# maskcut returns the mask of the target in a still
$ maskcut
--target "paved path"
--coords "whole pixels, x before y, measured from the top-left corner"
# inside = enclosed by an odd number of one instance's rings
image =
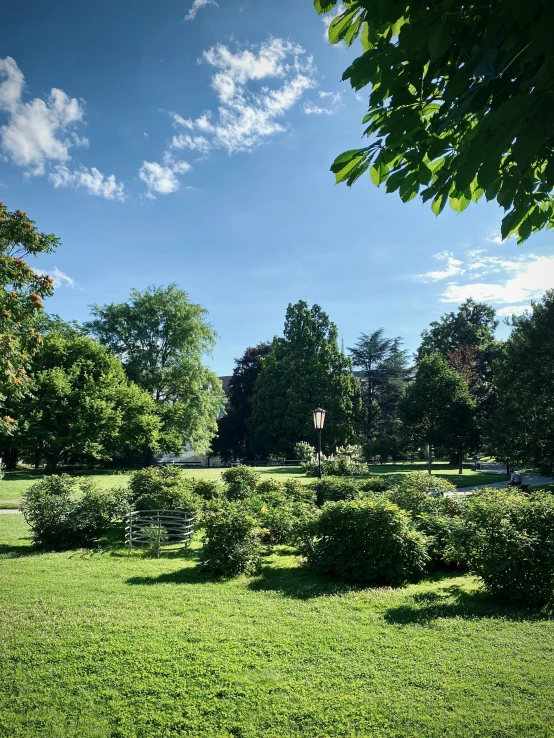
[[[17,509],[0,509],[0,514],[20,514],[21,512],[21,510]]]
[[[554,484],[554,478],[541,476],[540,474],[530,474],[522,475],[522,483],[532,487],[545,485]],[[508,479],[504,469],[505,480],[501,482],[478,485],[470,487],[466,487],[458,489],[458,493],[466,493],[485,488],[493,488],[500,489],[506,487]],[[488,473],[491,470],[487,469]]]

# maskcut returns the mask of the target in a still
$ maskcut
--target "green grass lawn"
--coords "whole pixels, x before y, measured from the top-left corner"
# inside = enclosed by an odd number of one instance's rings
[[[41,476],[26,472],[8,472],[0,483],[0,508],[10,509],[17,508],[26,489]],[[432,474],[449,479],[457,488],[503,481],[504,476],[466,470],[461,477],[456,469],[443,464],[436,464]],[[273,478],[285,481],[289,479],[296,479],[306,484],[314,480],[302,474],[300,467],[265,467],[255,469],[263,478]],[[92,476],[104,488],[127,484],[129,474],[115,474],[107,472],[83,472],[77,476]],[[427,466],[423,463],[376,466],[371,466],[371,474],[387,475],[394,473],[406,473],[410,471],[425,471]],[[206,468],[202,469],[187,469],[183,472],[188,475],[213,479],[219,479],[223,470],[215,468]],[[363,479],[368,477],[358,477]]]
[[[491,604],[468,576],[446,575],[398,590],[356,588],[309,574],[289,549],[280,549],[265,560],[261,576],[213,582],[197,569],[197,549],[158,560],[127,554],[120,549],[34,554],[22,516],[5,514],[0,519],[0,734],[8,738],[261,738],[341,738],[546,737],[554,734],[554,620],[545,615]]]

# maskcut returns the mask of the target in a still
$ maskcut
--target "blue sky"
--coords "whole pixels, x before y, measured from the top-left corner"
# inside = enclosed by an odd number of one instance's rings
[[[310,0],[217,0],[166,0],[128,3],[30,0],[23,11],[13,3],[4,9],[0,33],[0,198],[11,209],[25,209],[41,230],[56,233],[64,242],[55,254],[37,259],[34,266],[55,276],[58,288],[46,308],[68,319],[86,320],[90,304],[124,301],[131,288],[176,282],[207,309],[220,338],[210,363],[219,374],[231,373],[233,361],[247,347],[281,332],[287,303],[303,299],[321,304],[337,325],[348,347],[360,333],[384,327],[388,335],[403,335],[408,349],[416,350],[421,329],[469,296],[490,302],[504,315],[521,310],[554,283],[554,235],[539,233],[522,246],[498,239],[501,212],[494,204],[478,203],[459,215],[445,211],[438,219],[418,199],[406,204],[363,179],[352,190],[335,184],[328,168],[336,154],[359,145],[368,94],[355,95],[339,78],[355,51],[327,44],[323,25]]]

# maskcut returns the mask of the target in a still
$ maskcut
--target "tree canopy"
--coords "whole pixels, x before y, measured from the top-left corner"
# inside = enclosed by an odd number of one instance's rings
[[[75,454],[98,460],[113,458],[135,450],[157,447],[161,426],[154,401],[149,394],[128,380],[119,359],[91,338],[68,332],[64,335],[55,331],[45,335],[43,344],[32,360],[32,376],[29,395],[21,399],[16,409],[19,422],[14,441],[21,450],[29,455],[37,452],[46,459],[48,472],[53,472],[61,460]]]
[[[210,351],[215,341],[214,329],[206,320],[207,312],[199,305],[190,302],[187,294],[174,284],[167,287],[150,287],[143,292],[132,290],[129,302],[92,307],[93,320],[86,324],[88,331],[122,361],[129,379],[150,393],[158,405],[158,410],[162,420],[162,447],[168,451],[180,451],[188,441],[199,454],[208,449],[217,428],[216,421],[222,407],[223,398],[219,378],[203,364],[203,355]]]
[[[432,354],[423,358],[418,364],[415,380],[408,386],[400,407],[401,416],[414,441],[435,446],[447,451],[473,448],[475,443],[474,412],[475,404],[470,394],[467,384],[461,375],[449,366],[445,359],[438,354]]]
[[[398,337],[394,338],[386,338],[382,327],[368,335],[362,333],[354,347],[349,349],[353,365],[360,373],[360,383],[364,415],[362,431],[369,442],[379,439],[390,446],[392,441],[398,441],[399,431],[398,404],[404,392],[409,375],[409,369],[407,363],[407,352],[401,349],[402,340]]]
[[[372,140],[367,146],[345,152],[331,165],[338,181],[352,185],[367,169],[375,185],[386,183],[387,192],[397,191],[404,203],[420,195],[438,216],[447,203],[458,213],[483,196],[496,201],[506,211],[501,228],[503,238],[516,233],[521,243],[533,232],[554,225],[554,148],[552,144],[554,109],[551,88],[554,60],[554,8],[548,0],[495,0],[491,2],[438,0],[432,3],[420,0],[344,0],[345,10],[332,21],[328,31],[330,43],[344,42],[349,46],[359,37],[364,52],[342,74],[357,92],[370,84],[369,110],[364,119],[364,135]],[[339,0],[313,0],[318,13],[327,13],[337,6]]]
[[[504,346],[503,355],[496,365],[495,379],[498,399],[498,409],[494,419],[493,450],[502,458],[514,461],[525,461],[537,464],[544,473],[554,474],[554,291],[550,290],[539,302],[533,303],[530,314],[513,317],[514,330]]]
[[[265,456],[276,453],[291,455],[297,442],[302,441],[313,442],[315,437],[312,411],[321,405],[327,412],[323,437],[325,446],[330,449],[348,442],[356,436],[361,406],[357,383],[352,373],[352,363],[339,350],[337,329],[319,305],[309,306],[305,301],[288,305],[283,337],[274,337],[269,355],[262,359],[262,369],[256,383],[252,400],[252,412],[250,423],[252,449],[256,454]]]
[[[11,433],[15,422],[10,409],[11,402],[24,392],[29,380],[28,373],[29,363],[42,339],[35,325],[36,316],[43,310],[42,299],[53,294],[53,281],[49,276],[36,273],[25,261],[26,257],[53,251],[60,243],[54,235],[38,232],[33,221],[22,211],[9,212],[4,204],[0,202],[0,432]]]
[[[251,401],[256,381],[261,370],[261,360],[270,353],[271,343],[262,343],[254,347],[248,347],[241,358],[235,360],[235,367],[228,388],[228,402],[225,415],[218,420],[218,435],[212,444],[214,452],[220,455],[223,459],[244,458],[248,456],[250,451],[248,422],[251,415]]]

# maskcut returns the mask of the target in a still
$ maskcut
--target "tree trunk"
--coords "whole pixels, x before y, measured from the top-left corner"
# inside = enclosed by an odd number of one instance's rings
[[[3,462],[5,467],[6,471],[15,471],[17,467],[18,456],[19,454],[18,449],[11,447],[5,449],[5,453]]]
[[[55,452],[51,453],[45,453],[46,465],[45,472],[47,475],[51,475],[55,474],[61,457],[61,452]]]
[[[463,475],[463,448],[461,445],[459,455],[459,474],[462,475]]]

